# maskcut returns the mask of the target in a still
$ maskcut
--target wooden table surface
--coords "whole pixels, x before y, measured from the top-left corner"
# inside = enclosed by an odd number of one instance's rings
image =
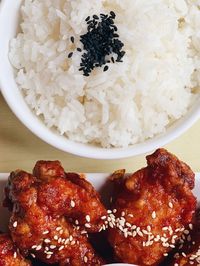
[[[43,159],[55,160],[56,159],[61,161],[67,171],[90,172],[111,172],[117,169],[124,168],[130,172],[142,167],[145,165],[145,155],[130,158],[121,160],[95,160],[77,157],[73,155],[60,151],[50,145],[45,143],[29,131],[15,116],[8,107],[1,94],[0,95],[0,172],[9,172],[18,168],[21,168],[30,172],[36,160]],[[165,146],[169,151],[175,154],[190,165],[194,171],[200,171],[200,119],[192,128],[176,140]]]

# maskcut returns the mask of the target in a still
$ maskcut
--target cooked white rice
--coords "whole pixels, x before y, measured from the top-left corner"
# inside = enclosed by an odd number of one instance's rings
[[[25,0],[21,9],[22,16],[21,31],[16,38],[11,41],[9,57],[13,65],[17,69],[16,80],[28,104],[38,116],[41,116],[48,128],[55,128],[61,134],[72,140],[85,143],[98,143],[104,147],[123,147],[143,141],[165,131],[170,124],[184,115],[199,93],[200,81],[200,0],[46,0]],[[112,9],[116,14],[115,22],[121,39],[125,45],[126,54],[123,59],[123,63],[110,64],[108,72],[103,72],[101,68],[96,68],[89,77],[84,77],[80,70],[80,53],[76,51],[71,59],[67,58],[68,53],[72,51],[71,35],[75,37],[76,46],[81,47],[79,40],[81,34],[87,33],[85,19],[90,15],[103,13],[108,14]]]

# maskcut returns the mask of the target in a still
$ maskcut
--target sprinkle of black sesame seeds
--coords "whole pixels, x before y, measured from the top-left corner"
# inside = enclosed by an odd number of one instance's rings
[[[68,54],[68,58],[71,58],[73,56],[73,52],[71,52]]]
[[[90,16],[85,19],[88,25],[86,34],[80,36],[80,41],[83,45],[84,52],[82,55],[79,71],[83,71],[83,76],[89,76],[92,71],[95,67],[101,67],[106,64],[112,62],[112,63],[117,62],[122,62],[122,59],[125,54],[125,51],[122,51],[124,44],[118,39],[120,35],[115,32],[118,30],[114,23],[114,18],[115,20],[116,15],[112,10],[109,15],[100,13],[100,17],[94,14],[92,17],[94,19],[90,19]],[[112,54],[117,54],[117,60],[115,61]],[[104,66],[103,71],[107,71],[109,66]],[[80,48],[76,50],[81,52]]]

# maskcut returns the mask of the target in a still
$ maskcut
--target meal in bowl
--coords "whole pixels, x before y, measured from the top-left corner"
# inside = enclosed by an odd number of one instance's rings
[[[165,131],[167,127],[186,113],[199,94],[200,54],[199,38],[200,16],[198,1],[184,0],[178,0],[132,1],[128,0],[120,1],[114,0],[110,1],[62,0],[55,1],[25,0],[21,7],[21,29],[15,39],[11,40],[9,58],[16,71],[16,81],[27,103],[49,128],[54,128],[59,133],[74,141],[85,143],[97,143],[104,147],[124,147],[141,142]]]
[[[53,264],[63,266],[87,266],[104,265],[110,263],[128,263],[133,265],[150,266],[172,265],[176,266],[186,261],[193,262],[195,266],[200,262],[199,249],[199,230],[200,218],[197,209],[197,200],[192,191],[194,184],[194,174],[190,168],[176,157],[163,149],[158,149],[154,154],[147,156],[147,167],[141,169],[133,174],[126,174],[124,170],[116,171],[107,181],[111,187],[108,200],[105,204],[100,195],[86,179],[83,174],[71,173],[66,173],[58,161],[37,161],[32,174],[19,170],[12,172],[9,177],[5,190],[4,206],[10,210],[11,214],[9,221],[9,233],[6,237],[10,247],[9,254],[0,252],[0,264],[19,259],[28,265],[41,265]],[[0,250],[4,250],[5,242],[0,240]],[[31,262],[24,260],[29,258]]]

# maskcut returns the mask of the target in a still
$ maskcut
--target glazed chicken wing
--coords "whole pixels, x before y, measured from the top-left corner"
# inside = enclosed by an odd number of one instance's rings
[[[116,256],[119,260],[123,262],[136,264],[141,266],[146,265],[157,265],[167,256],[171,249],[175,248],[177,241],[184,230],[192,220],[196,205],[196,200],[191,191],[194,186],[194,174],[190,168],[184,163],[180,161],[173,155],[163,149],[159,149],[151,155],[147,156],[147,167],[140,170],[125,179],[114,179],[115,183],[118,184],[119,190],[113,203],[112,216],[114,227],[109,229],[109,241],[113,248]]]
[[[31,263],[27,260],[25,260],[19,252],[19,251],[15,246],[10,237],[6,234],[0,234],[0,266],[31,266]]]
[[[22,171],[12,172],[9,178],[9,181],[5,191],[6,195],[5,203],[12,211],[9,227],[13,240],[25,256],[29,254],[47,263],[60,263],[60,265],[71,265],[75,266],[82,265],[101,265],[103,262],[95,253],[87,238],[87,232],[97,232],[102,224],[101,216],[106,214],[106,210],[100,201],[99,196],[92,186],[80,175],[71,173],[66,174],[58,161],[53,162],[47,161],[38,161],[33,171],[33,175]]]

